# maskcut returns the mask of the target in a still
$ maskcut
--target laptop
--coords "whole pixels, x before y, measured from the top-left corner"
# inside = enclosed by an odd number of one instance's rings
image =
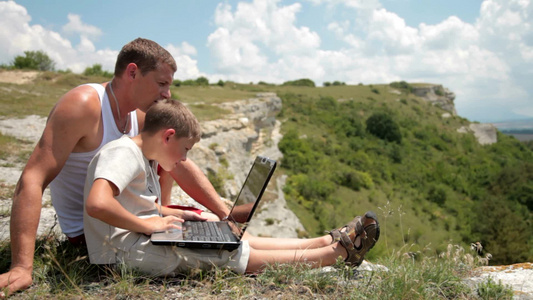
[[[180,229],[176,229],[160,232],[156,232],[151,235],[151,243],[155,245],[173,245],[179,247],[209,249],[218,249],[233,250],[239,247],[241,243],[241,239],[256,209],[272,175],[276,167],[276,161],[262,156],[257,156],[237,197],[232,206],[231,212],[226,220],[220,221],[187,221],[183,223]]]

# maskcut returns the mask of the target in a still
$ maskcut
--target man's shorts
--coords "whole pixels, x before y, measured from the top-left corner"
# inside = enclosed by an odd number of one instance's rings
[[[141,271],[154,276],[171,276],[186,273],[188,270],[198,268],[204,270],[216,268],[227,268],[239,274],[244,274],[247,266],[250,254],[250,247],[247,241],[242,241],[241,246],[234,251],[205,249],[196,249],[182,248],[171,246],[163,246],[153,245],[148,236],[141,235],[138,241],[127,252],[118,250],[117,254],[117,262],[121,262],[130,267],[139,269]]]

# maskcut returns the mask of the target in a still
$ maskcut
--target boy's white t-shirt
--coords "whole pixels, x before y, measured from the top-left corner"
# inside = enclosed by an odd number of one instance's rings
[[[242,274],[246,271],[251,251],[248,241],[243,241],[238,249],[233,251],[221,251],[213,249],[189,249],[170,246],[160,246],[152,245],[149,237],[141,233],[133,232],[112,226],[95,218],[89,217],[84,206],[84,220],[85,234],[90,262],[94,264],[108,264],[123,263],[139,270],[155,276],[165,276],[188,270],[192,268],[209,269],[215,267],[228,268]],[[159,215],[158,207],[155,203],[160,192],[157,173],[157,163],[151,163],[144,157],[140,148],[129,137],[125,136],[105,145],[89,164],[84,196],[84,205],[95,178],[103,178],[112,182],[116,185],[120,192],[119,196],[115,197],[126,210],[139,217],[146,218]]]
[[[156,203],[160,189],[157,176],[157,162],[150,163],[143,155],[141,150],[130,137],[124,136],[119,139],[108,143],[95,156],[89,165],[85,184],[84,199],[85,204],[94,180],[102,178],[112,182],[119,190],[119,195],[115,197],[125,209],[137,216],[146,218],[160,215]],[[95,218],[89,217],[84,206],[84,229],[90,262],[94,264],[111,264],[116,263],[116,253],[117,249],[128,251],[138,239],[140,234],[112,226]]]

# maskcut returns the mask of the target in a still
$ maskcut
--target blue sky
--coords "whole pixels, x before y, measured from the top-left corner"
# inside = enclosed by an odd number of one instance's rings
[[[18,0],[14,1],[0,1],[0,63],[7,64],[27,50],[44,50],[56,63],[56,68],[80,72],[98,62],[107,70],[112,70],[118,52],[124,44],[138,37],[149,38],[159,43],[175,56],[179,68],[174,78],[185,79],[206,76],[213,82],[220,79],[247,82],[263,81],[277,83],[300,78],[310,78],[320,85],[324,82],[337,80],[352,84],[377,84],[398,81],[438,83],[456,93],[455,103],[458,114],[473,121],[490,122],[533,117],[533,0],[312,0],[290,1],[273,0],[253,1],[204,1],[137,0],[123,1]]]

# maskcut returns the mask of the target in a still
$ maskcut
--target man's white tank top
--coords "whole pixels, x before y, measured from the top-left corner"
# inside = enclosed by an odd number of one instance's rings
[[[103,86],[99,84],[87,84],[95,89],[98,93],[102,109],[103,131],[103,136],[101,144],[93,151],[81,153],[71,153],[61,171],[54,180],[50,183],[50,187],[52,202],[57,214],[59,223],[63,232],[69,237],[75,237],[83,234],[83,216],[84,188],[88,165],[96,153],[108,142],[119,138],[124,135],[116,126],[107,95]],[[131,130],[125,134],[133,137],[139,133],[137,116],[134,111],[130,116]]]

